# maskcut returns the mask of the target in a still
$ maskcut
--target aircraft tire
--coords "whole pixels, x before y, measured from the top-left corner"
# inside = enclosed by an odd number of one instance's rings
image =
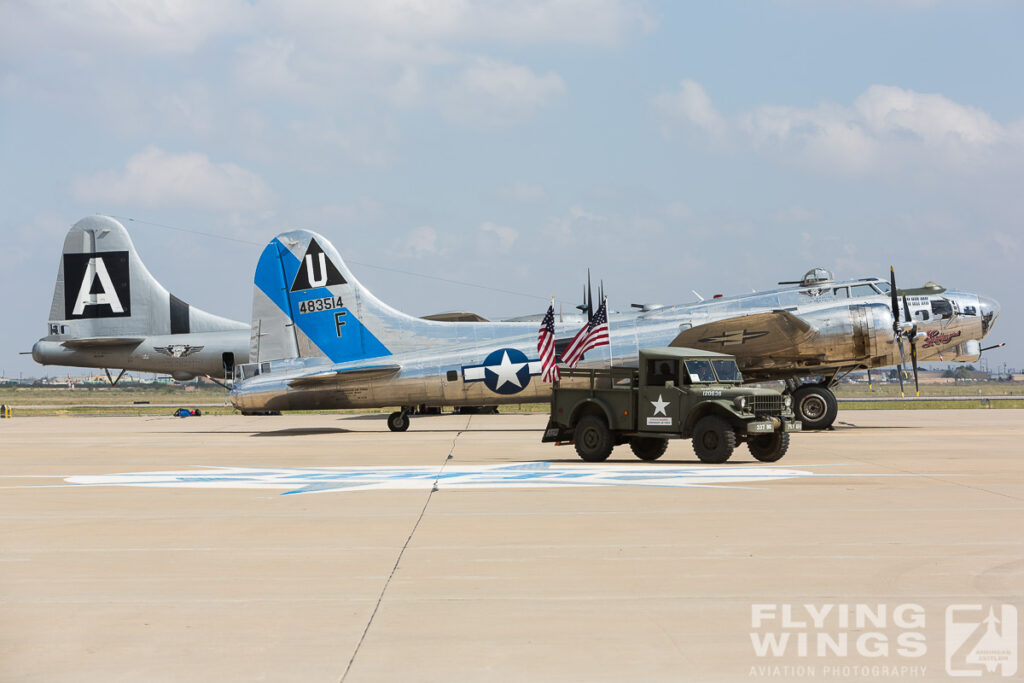
[[[747,443],[749,451],[755,459],[761,462],[776,462],[784,456],[788,449],[790,438],[790,433],[779,431],[771,434],[763,434],[752,437]]]
[[[702,462],[710,464],[720,464],[726,462],[731,456],[736,446],[736,434],[727,421],[720,417],[713,415],[709,415],[698,420],[693,433],[692,442],[695,453]]]
[[[631,450],[640,459],[646,461],[654,461],[660,458],[667,450],[668,439],[649,437],[632,437],[629,442]]]
[[[408,414],[401,411],[397,411],[392,413],[388,416],[387,423],[389,429],[394,432],[403,432],[407,430],[410,424],[410,420]]]
[[[834,422],[838,413],[838,405],[834,394],[827,386],[820,385],[805,385],[793,392],[793,408],[797,418],[801,420],[804,429],[813,430],[828,429]]]
[[[604,419],[594,415],[589,415],[580,419],[574,431],[574,443],[576,451],[582,460],[589,462],[600,462],[608,459],[614,446],[613,438]]]

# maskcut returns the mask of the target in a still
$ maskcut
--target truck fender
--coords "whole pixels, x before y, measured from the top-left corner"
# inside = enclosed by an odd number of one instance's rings
[[[601,416],[609,426],[613,424],[609,407],[607,406],[605,402],[598,399],[589,398],[580,402],[574,409],[570,419],[570,426],[573,428],[582,417],[593,414]]]
[[[684,426],[684,433],[691,433],[697,421],[708,415],[717,415],[725,419],[731,425],[735,426],[735,415],[720,405],[712,401],[707,401],[699,405],[688,414]]]

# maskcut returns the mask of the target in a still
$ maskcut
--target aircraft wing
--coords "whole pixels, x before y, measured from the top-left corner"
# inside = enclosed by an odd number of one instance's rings
[[[299,388],[342,384],[349,381],[362,381],[387,378],[397,374],[402,366],[395,364],[379,364],[324,372],[298,377],[288,382],[289,386]]]
[[[62,346],[69,348],[104,348],[120,346],[135,346],[144,341],[145,337],[89,337],[85,338],[70,339],[62,343]]]
[[[790,356],[795,355],[796,348],[816,334],[815,330],[804,320],[784,310],[738,316],[701,325],[683,331],[671,342],[670,346],[695,348],[731,354],[738,357],[761,356],[776,354]]]

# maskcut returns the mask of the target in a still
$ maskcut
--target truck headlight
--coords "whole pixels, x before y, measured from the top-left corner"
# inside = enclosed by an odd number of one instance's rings
[[[738,410],[742,411],[746,410],[747,404],[747,397],[737,397],[734,402],[735,405]]]
[[[788,409],[792,406],[792,397],[788,395],[784,397],[783,403],[784,407]]]

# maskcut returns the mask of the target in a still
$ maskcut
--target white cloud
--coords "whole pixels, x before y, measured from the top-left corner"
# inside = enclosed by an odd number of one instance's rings
[[[520,181],[516,181],[510,185],[501,189],[500,193],[502,197],[521,203],[533,203],[541,201],[545,199],[547,195],[545,188],[541,185]]]
[[[180,53],[192,51],[214,36],[234,33],[247,25],[251,17],[251,5],[239,0],[211,2],[204,0],[77,0],[70,2],[55,0],[14,1],[0,3],[0,25],[18,29],[5,31],[5,39],[0,44],[0,52],[16,58],[24,54],[31,55],[43,49],[49,54],[70,52],[85,55],[106,54],[125,51],[136,54]]]
[[[939,94],[921,93],[893,86],[873,85],[856,98],[850,106],[827,102],[811,107],[762,105],[729,118],[720,114],[702,87],[685,79],[678,90],[661,93],[652,102],[664,117],[667,136],[676,127],[689,127],[788,159],[793,159],[819,170],[844,174],[856,174],[899,169],[909,165],[969,172],[995,155],[1010,148],[1015,155],[1024,140],[1020,132],[1024,123],[1018,122],[1004,126],[980,109],[955,102]]]
[[[870,171],[879,161],[881,149],[880,143],[861,123],[850,118],[847,111],[834,105],[821,105],[813,109],[804,109],[775,106],[762,106],[739,117],[738,130],[748,136],[748,142],[763,148],[777,149],[783,154],[795,154],[811,165],[857,173]]]
[[[438,105],[443,114],[451,121],[487,126],[506,125],[530,116],[551,98],[564,92],[565,87],[561,78],[553,72],[540,75],[526,67],[481,57],[462,70],[451,85],[438,94]]]
[[[386,167],[391,161],[393,154],[392,149],[399,133],[392,126],[384,125],[369,127],[352,125],[346,128],[329,119],[299,120],[289,122],[286,127],[290,137],[294,142],[298,153],[309,163],[315,160],[321,160],[326,165],[336,162],[339,157],[375,167]]]
[[[950,141],[971,144],[993,144],[1005,136],[1005,130],[988,115],[977,108],[959,104],[937,94],[924,94],[891,86],[873,85],[855,100],[853,109],[856,113],[852,118],[861,120],[865,127],[877,134],[909,134],[931,145],[942,144]]]
[[[1012,235],[999,231],[995,231],[990,234],[989,239],[993,242],[1000,252],[1006,255],[1015,254],[1019,250],[1020,244],[1020,240],[1018,236]]]
[[[507,0],[500,2],[468,2],[464,0],[377,0],[373,2],[352,1],[324,3],[317,0],[270,0],[262,6],[269,25],[279,24],[331,34],[354,34],[405,42],[447,40],[525,43],[570,43],[608,45],[616,44],[630,31],[651,29],[653,21],[637,0]]]
[[[790,224],[803,223],[818,218],[819,214],[815,211],[801,205],[793,205],[775,212],[771,218],[775,223]]]
[[[150,147],[128,159],[123,171],[105,171],[75,179],[72,186],[73,194],[78,200],[105,205],[178,208],[205,208],[223,210],[246,210],[268,206],[272,200],[272,193],[259,176],[233,163],[214,163],[205,155],[197,153],[172,154],[155,147]]]
[[[698,128],[709,134],[716,136],[721,135],[726,127],[725,120],[713,105],[710,97],[701,85],[689,79],[683,79],[678,90],[660,93],[654,99],[654,104],[662,113],[668,121],[675,122],[681,121]]]
[[[689,219],[693,216],[693,211],[687,204],[681,201],[672,201],[665,207],[664,212],[667,217],[674,221],[681,221]]]
[[[579,205],[571,205],[566,216],[553,217],[549,220],[547,233],[551,236],[555,243],[560,246],[579,244],[584,235],[588,240],[594,238],[597,233],[596,229],[599,224],[604,224],[608,222],[608,218],[588,211]]]
[[[431,226],[419,226],[410,230],[403,236],[392,241],[392,249],[405,257],[421,258],[427,255],[441,254],[445,251],[438,247],[439,233]]]
[[[479,228],[482,239],[480,245],[481,249],[485,251],[490,251],[495,249],[503,254],[509,252],[518,239],[519,235],[518,231],[510,227],[498,225],[490,222],[484,222]]]
[[[294,41],[285,39],[269,38],[242,45],[238,50],[235,68],[235,76],[241,84],[262,94],[292,96],[308,92],[310,88],[295,70],[293,64],[296,48]]]

